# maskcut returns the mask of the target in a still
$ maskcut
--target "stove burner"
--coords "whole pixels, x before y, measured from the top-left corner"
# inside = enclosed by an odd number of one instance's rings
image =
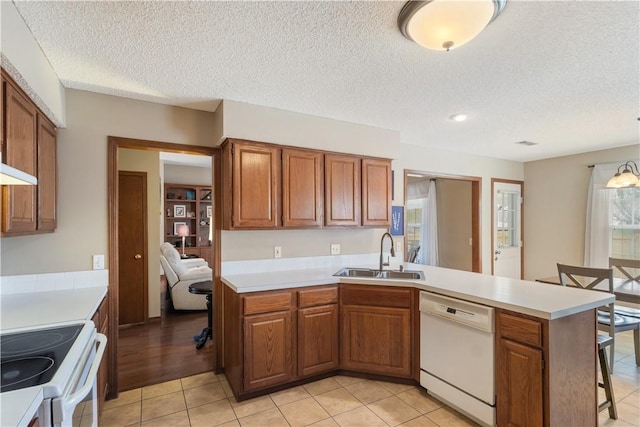
[[[44,377],[46,372],[50,370],[54,365],[54,359],[46,356],[35,356],[15,359],[1,363],[0,368],[2,383],[1,391],[4,392],[21,388],[19,384],[23,382],[28,381],[37,377]]]
[[[10,357],[24,355],[40,351],[49,349],[55,346],[64,344],[66,342],[75,338],[75,335],[64,334],[56,331],[42,331],[28,336],[22,335],[18,335],[4,339],[2,342],[2,347],[0,353],[3,357]]]

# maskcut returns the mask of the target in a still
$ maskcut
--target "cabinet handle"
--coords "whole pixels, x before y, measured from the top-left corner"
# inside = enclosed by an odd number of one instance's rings
[[[133,257],[137,260],[142,258],[141,254],[137,254]]]

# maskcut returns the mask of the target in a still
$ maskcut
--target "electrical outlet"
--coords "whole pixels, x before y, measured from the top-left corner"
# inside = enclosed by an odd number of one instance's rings
[[[341,252],[340,244],[331,244],[331,248],[330,251],[331,255],[339,255]]]
[[[104,255],[93,255],[93,270],[100,270],[104,269]]]
[[[396,242],[396,252],[402,252],[403,248],[402,246],[402,242]]]
[[[282,254],[282,248],[279,246],[275,246],[274,249],[274,258],[281,258]]]

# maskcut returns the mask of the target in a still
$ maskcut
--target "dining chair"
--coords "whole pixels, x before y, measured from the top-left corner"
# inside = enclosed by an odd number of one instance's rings
[[[630,280],[640,281],[640,259],[629,259],[617,258],[609,257],[609,266],[610,268],[619,270],[624,276]],[[626,269],[635,269],[635,276],[630,272]]]
[[[613,272],[612,268],[593,268],[565,265],[557,263],[557,267],[560,281],[563,286],[573,286],[585,289],[605,292],[614,293],[613,282]],[[633,330],[636,364],[640,364],[640,319],[615,312],[615,304],[613,303],[598,309],[598,326],[600,330],[606,331],[613,340],[610,346],[610,361],[609,365],[612,373],[614,371],[615,353],[615,333],[631,330]],[[604,282],[608,286],[600,288],[595,287]]]

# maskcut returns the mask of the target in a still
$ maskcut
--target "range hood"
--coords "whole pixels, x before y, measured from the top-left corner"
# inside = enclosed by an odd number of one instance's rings
[[[17,169],[6,164],[2,163],[2,158],[0,153],[0,185],[37,185],[37,178],[24,172]]]

